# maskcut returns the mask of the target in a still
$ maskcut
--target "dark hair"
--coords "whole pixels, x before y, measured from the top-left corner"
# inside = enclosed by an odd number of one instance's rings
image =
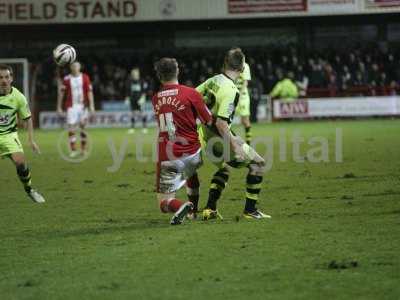
[[[242,71],[244,66],[245,57],[244,54],[240,48],[232,48],[226,53],[224,61],[224,68],[228,70],[238,71]]]
[[[157,76],[161,82],[164,82],[173,80],[177,78],[178,72],[178,63],[176,59],[174,58],[170,58],[164,57],[155,63],[155,69]]]
[[[11,66],[6,64],[0,64],[0,70],[7,70],[9,71],[11,76],[13,76],[13,70]]]

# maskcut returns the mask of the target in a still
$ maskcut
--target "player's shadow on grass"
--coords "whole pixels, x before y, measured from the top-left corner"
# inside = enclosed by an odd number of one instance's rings
[[[92,235],[97,235],[110,234],[132,232],[138,231],[142,231],[148,229],[160,229],[164,228],[166,229],[172,227],[167,220],[159,219],[141,219],[129,220],[125,219],[123,220],[116,220],[111,222],[108,220],[102,221],[104,222],[99,222],[97,226],[93,225],[89,225],[81,228],[74,228],[56,229],[51,231],[36,233],[32,233],[35,237],[44,238],[63,238],[83,236]]]

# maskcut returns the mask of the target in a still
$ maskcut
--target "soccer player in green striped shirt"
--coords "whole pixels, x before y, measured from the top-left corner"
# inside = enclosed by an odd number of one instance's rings
[[[197,91],[202,95],[205,102],[213,115],[214,123],[211,127],[201,125],[199,129],[199,135],[202,146],[205,151],[208,158],[217,166],[218,170],[214,175],[211,181],[208,200],[206,207],[203,211],[203,219],[206,220],[220,216],[217,209],[217,202],[228,181],[230,168],[238,168],[247,167],[249,170],[246,180],[246,196],[243,214],[245,218],[256,219],[269,218],[271,217],[261,212],[256,206],[258,201],[265,169],[265,161],[259,154],[239,137],[234,134],[230,128],[240,96],[240,92],[235,84],[236,80],[244,70],[244,54],[240,49],[235,48],[228,51],[225,57],[224,66],[224,72],[209,79],[197,87]]]
[[[239,103],[236,109],[236,114],[240,116],[242,125],[244,126],[246,138],[246,143],[250,144],[252,136],[251,130],[250,113],[250,96],[248,87],[248,83],[251,79],[251,74],[249,65],[245,62],[243,71],[237,79],[235,83],[240,93]]]
[[[24,95],[14,87],[12,86],[13,78],[13,71],[11,67],[0,63],[0,157],[8,157],[12,160],[16,167],[17,173],[22,184],[27,194],[34,202],[39,203],[45,202],[44,197],[32,188],[31,178],[31,174],[26,162],[23,149],[17,133],[18,124],[18,120],[22,120],[28,131],[28,135],[29,143],[34,152],[40,153],[40,149],[34,140],[33,133],[33,126],[31,118],[31,114],[28,103]]]

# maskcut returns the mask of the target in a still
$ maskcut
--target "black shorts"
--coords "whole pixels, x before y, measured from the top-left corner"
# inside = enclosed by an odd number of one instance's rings
[[[130,102],[131,106],[131,110],[134,111],[141,111],[142,109],[141,105],[139,103],[139,99],[135,100],[137,99],[133,100],[131,98]]]

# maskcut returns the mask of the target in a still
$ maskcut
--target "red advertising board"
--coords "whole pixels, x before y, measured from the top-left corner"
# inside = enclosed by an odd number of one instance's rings
[[[299,101],[289,102],[276,102],[274,103],[279,103],[279,108],[278,106],[276,110],[275,108],[275,113],[279,112],[278,117],[283,118],[304,118],[308,117],[309,113],[309,111],[308,102],[304,100],[297,100]],[[277,115],[274,116],[277,117]]]
[[[228,0],[228,12],[231,14],[241,14],[264,13],[291,12],[301,12],[306,11],[307,7],[307,0]]]

